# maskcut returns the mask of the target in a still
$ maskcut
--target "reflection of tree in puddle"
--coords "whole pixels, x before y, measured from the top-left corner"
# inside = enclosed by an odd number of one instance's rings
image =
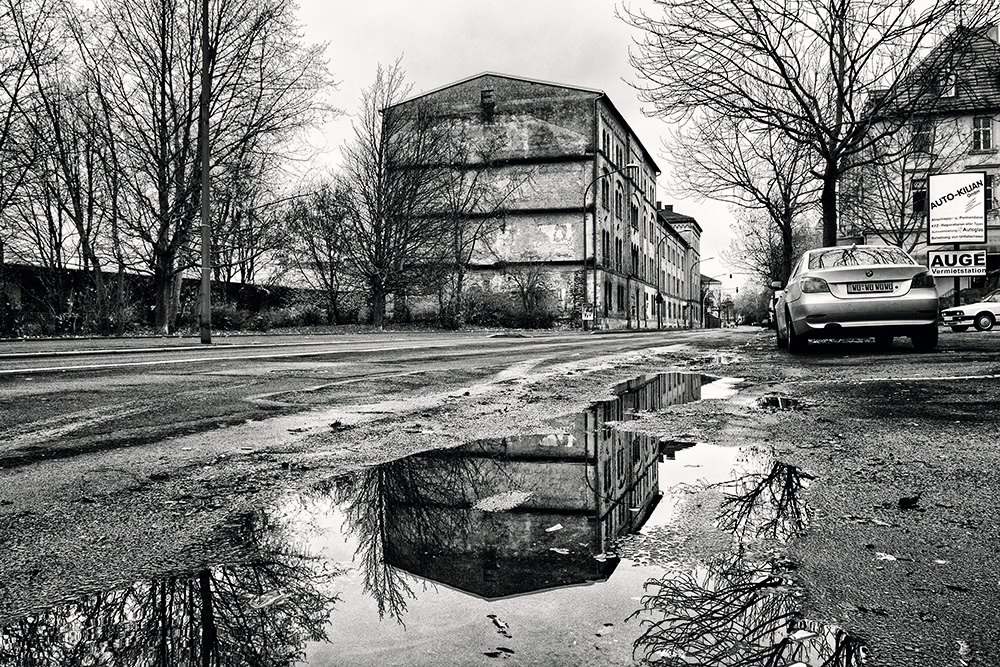
[[[737,537],[736,553],[698,566],[687,572],[672,573],[648,582],[642,608],[636,615],[643,617],[644,633],[635,643],[635,651],[643,653],[651,663],[661,665],[694,665],[734,667],[800,665],[814,667],[858,667],[864,664],[864,643],[837,627],[814,623],[800,618],[793,588],[774,562],[759,564],[748,559],[745,550],[748,538],[784,542],[806,528],[810,514],[802,492],[814,477],[793,465],[769,459],[733,480],[716,485],[731,489],[724,497],[716,520],[719,527]]]
[[[775,460],[765,472],[751,472],[733,482],[737,491],[726,495],[717,518],[720,528],[737,536],[741,539],[752,533],[761,538],[784,541],[803,530],[808,522],[808,507],[801,493],[813,476],[792,465]]]
[[[71,603],[35,612],[0,629],[0,665],[188,666],[288,665],[303,658],[305,642],[325,640],[324,628],[337,597],[323,592],[323,584],[329,577],[315,559],[289,547],[262,515],[248,515],[239,531],[251,550],[250,560],[240,565],[209,567],[192,573],[137,583],[127,588],[91,594]]]
[[[643,598],[644,608],[635,615],[652,616],[643,620],[644,632],[634,646],[653,664],[733,667],[803,665],[819,667],[859,667],[864,664],[864,643],[837,627],[820,625],[800,619],[789,584],[773,564],[755,566],[738,557],[731,557],[685,573],[647,582],[647,594]]]

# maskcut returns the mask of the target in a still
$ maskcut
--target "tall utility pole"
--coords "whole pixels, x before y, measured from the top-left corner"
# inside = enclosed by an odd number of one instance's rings
[[[210,165],[209,142],[209,103],[211,95],[210,55],[209,38],[209,0],[202,0],[202,66],[200,108],[201,193],[201,254],[202,264],[201,287],[201,344],[211,344],[211,234],[210,211],[210,182],[209,173]]]

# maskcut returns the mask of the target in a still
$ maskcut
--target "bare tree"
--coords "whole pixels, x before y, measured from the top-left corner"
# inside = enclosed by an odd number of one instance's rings
[[[463,301],[465,279],[478,252],[483,251],[487,241],[500,231],[505,223],[507,211],[514,200],[530,187],[534,173],[531,168],[501,165],[498,158],[506,146],[504,138],[498,133],[487,127],[477,134],[457,122],[447,127],[453,147],[443,185],[442,211],[449,236],[449,250],[439,291],[442,322],[449,326],[461,326],[465,317]]]
[[[955,118],[916,117],[908,128],[871,147],[873,158],[848,174],[840,193],[843,216],[857,235],[876,236],[885,242],[912,252],[919,243],[926,228],[927,178],[930,174],[950,171],[967,153],[966,135]]]
[[[846,0],[776,2],[772,0],[655,0],[660,13],[626,10],[625,20],[645,33],[630,58],[639,76],[638,88],[644,100],[652,105],[652,113],[675,120],[686,120],[697,110],[709,110],[720,117],[742,119],[759,130],[781,134],[814,152],[816,176],[820,179],[824,245],[836,244],[838,229],[838,186],[844,174],[870,159],[869,148],[901,130],[914,115],[940,96],[952,59],[967,50],[979,31],[996,19],[996,1],[971,4],[958,0],[935,0],[918,6],[908,2],[894,5]]]
[[[286,256],[286,262],[299,278],[311,289],[325,295],[327,320],[331,324],[342,322],[341,304],[346,292],[354,288],[348,264],[348,221],[349,210],[348,198],[342,183],[332,180],[319,183],[309,194],[291,202],[285,214],[284,225],[288,233]]]
[[[772,218],[765,218],[758,212],[744,210],[737,213],[733,229],[735,234],[728,250],[723,252],[722,256],[729,264],[758,277],[763,284],[768,285],[773,281],[786,282],[791,270],[791,266],[787,258],[790,251],[791,257],[797,257],[803,251],[817,244],[817,233],[810,226],[807,220],[796,218],[789,222],[790,242],[786,240],[784,230],[775,225]]]
[[[117,143],[117,162],[121,169],[122,234],[129,236],[132,247],[140,249],[147,269],[152,273],[156,296],[154,327],[161,332],[171,330],[178,305],[180,278],[196,261],[193,233],[199,210],[198,101],[202,63],[199,44],[200,4],[194,0],[102,0],[97,9],[105,33],[96,37],[106,47],[91,60],[101,68],[102,94]],[[257,157],[279,153],[288,140],[328,109],[318,94],[329,84],[321,47],[302,47],[291,0],[222,0],[212,4],[210,72],[214,83],[210,109],[212,168]]]
[[[774,228],[780,239],[780,261],[774,268],[778,269],[774,280],[785,280],[790,273],[794,254],[793,237],[802,215],[814,208],[818,190],[811,168],[811,156],[804,146],[793,142],[780,133],[764,131],[739,118],[730,118],[711,113],[700,116],[686,128],[681,129],[666,146],[676,161],[675,173],[679,186],[693,194],[738,206],[744,209],[763,211],[767,216],[759,221]]]
[[[354,125],[355,140],[344,148],[344,175],[349,211],[347,222],[350,238],[348,249],[353,270],[367,288],[371,310],[371,323],[378,328],[383,326],[388,295],[400,292],[417,278],[417,273],[423,268],[439,264],[442,260],[448,229],[442,210],[442,191],[446,178],[451,139],[434,112],[418,100],[402,105],[410,90],[399,61],[389,66],[379,66],[373,84],[363,91],[358,118]]]

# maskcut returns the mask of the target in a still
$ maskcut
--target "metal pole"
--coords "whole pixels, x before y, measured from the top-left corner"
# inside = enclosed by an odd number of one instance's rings
[[[202,0],[202,72],[201,81],[202,87],[200,105],[200,142],[202,175],[201,184],[201,256],[202,264],[201,287],[201,344],[211,344],[211,245],[209,155],[209,103],[211,95],[211,78],[209,66],[210,57],[209,38],[209,0]]]

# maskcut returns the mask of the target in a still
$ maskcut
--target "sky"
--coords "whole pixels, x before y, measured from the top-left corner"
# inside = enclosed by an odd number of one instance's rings
[[[632,85],[634,72],[627,59],[634,35],[633,29],[615,16],[616,0],[299,0],[299,16],[306,43],[325,43],[329,69],[339,85],[331,101],[346,113],[325,125],[319,140],[323,163],[333,166],[339,163],[339,147],[351,137],[351,121],[359,106],[361,90],[372,84],[378,64],[388,65],[399,59],[415,95],[488,71],[605,91],[660,167],[658,199],[678,212],[695,217],[704,230],[701,242],[702,274],[713,276],[733,270],[718,258],[730,244],[732,215],[726,206],[713,202],[684,198],[669,190],[669,163],[662,148],[670,128],[662,119],[646,117]],[[723,275],[724,285],[742,284],[744,277]],[[651,7],[651,1],[635,0],[637,6]]]

